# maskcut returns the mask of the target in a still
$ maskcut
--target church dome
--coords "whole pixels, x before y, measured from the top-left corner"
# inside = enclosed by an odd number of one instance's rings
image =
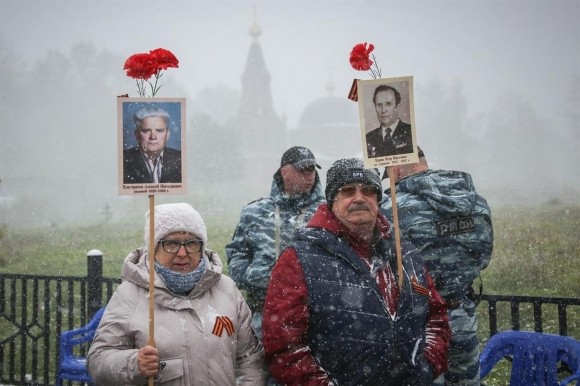
[[[330,166],[331,162],[339,158],[362,155],[360,123],[358,111],[358,103],[352,101],[345,97],[337,97],[329,95],[312,101],[304,110],[298,122],[297,127],[289,132],[292,145],[302,145],[311,149],[324,168]],[[322,165],[327,162],[330,165]]]
[[[318,99],[310,103],[303,112],[298,123],[297,129],[312,129],[324,127],[342,127],[346,126],[350,127],[359,125],[358,104],[346,98],[330,96]]]

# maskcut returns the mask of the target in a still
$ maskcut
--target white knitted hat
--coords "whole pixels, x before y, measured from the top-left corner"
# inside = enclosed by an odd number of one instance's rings
[[[154,219],[155,225],[154,233],[155,237],[154,241],[155,245],[167,235],[176,232],[188,232],[193,234],[202,240],[204,249],[207,244],[207,231],[206,226],[200,214],[190,205],[186,203],[170,203],[170,204],[155,205]],[[145,217],[144,240],[147,247],[149,243],[149,211],[147,211]]]

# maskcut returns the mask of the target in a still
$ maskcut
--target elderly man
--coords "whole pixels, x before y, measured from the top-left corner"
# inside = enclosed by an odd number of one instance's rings
[[[253,326],[260,337],[261,336],[262,312],[266,291],[273,267],[279,255],[291,241],[294,230],[304,226],[324,197],[319,177],[316,168],[320,168],[312,152],[307,147],[295,146],[286,151],[282,156],[280,166],[274,175],[270,195],[252,202],[242,209],[241,217],[231,241],[225,248],[228,260],[229,274],[240,288],[246,290],[248,303],[253,312]]]
[[[320,205],[305,228],[296,232],[291,246],[282,253],[272,273],[264,306],[263,341],[271,374],[280,384],[299,385],[428,385],[447,368],[447,354],[449,331],[445,303],[437,292],[431,279],[414,247],[404,242],[402,246],[404,283],[398,287],[395,243],[390,236],[388,221],[379,212],[382,189],[379,174],[373,169],[364,169],[363,161],[355,158],[337,160],[327,172],[326,204]]]
[[[418,248],[425,263],[433,277],[438,290],[448,304],[448,315],[452,334],[449,353],[449,371],[437,380],[435,384],[456,385],[479,385],[479,344],[477,333],[476,307],[473,295],[472,285],[482,269],[487,267],[491,259],[493,247],[493,231],[490,209],[485,199],[476,192],[470,175],[461,171],[430,170],[422,149],[418,148],[419,163],[393,166],[393,174],[395,181],[399,223],[403,236]],[[380,208],[388,218],[392,218],[392,201],[389,188]]]
[[[182,183],[181,160],[181,151],[166,146],[170,135],[169,128],[169,114],[163,109],[154,105],[146,105],[134,113],[135,130],[134,134],[137,141],[137,146],[123,151],[124,172],[123,182],[126,184],[139,183]]]

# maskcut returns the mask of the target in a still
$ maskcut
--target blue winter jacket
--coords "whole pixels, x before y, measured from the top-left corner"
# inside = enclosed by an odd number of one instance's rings
[[[417,251],[410,244],[403,242],[402,246],[405,281],[398,300],[396,317],[390,317],[376,281],[369,271],[368,266],[344,240],[331,232],[318,228],[305,228],[296,232],[293,244],[305,275],[310,303],[308,339],[310,348],[320,364],[339,385],[431,385],[433,373],[423,355],[426,337],[425,326],[429,314],[427,294],[420,294],[411,289],[410,280],[414,277],[418,284],[427,289],[425,270]],[[396,260],[392,252],[395,247],[392,239],[382,239],[376,244],[375,255],[382,261],[381,265],[390,264],[397,277]]]

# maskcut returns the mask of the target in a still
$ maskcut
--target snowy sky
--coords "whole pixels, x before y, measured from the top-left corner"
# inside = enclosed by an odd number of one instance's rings
[[[490,168],[476,157],[470,157],[474,168],[469,170],[482,187],[511,182],[519,175],[522,182],[513,183],[535,198],[538,191],[550,197],[546,186],[553,181],[576,192],[580,187],[576,168],[580,140],[570,119],[573,101],[570,97],[574,83],[578,94],[580,82],[580,0],[336,0],[168,0],[164,1],[140,0],[0,0],[0,46],[13,55],[15,62],[27,66],[55,51],[70,57],[71,49],[80,43],[88,43],[119,56],[119,83],[117,95],[127,93],[137,97],[134,81],[123,75],[123,62],[129,55],[161,47],[171,50],[180,61],[180,69],[168,69],[163,75],[188,95],[167,95],[162,92],[158,97],[186,97],[189,109],[204,88],[225,85],[239,91],[251,43],[250,28],[256,21],[262,31],[259,41],[271,78],[272,96],[276,112],[286,119],[288,129],[295,129],[302,113],[311,102],[327,95],[326,86],[331,79],[335,86],[334,96],[346,98],[354,78],[371,79],[369,73],[352,70],[348,58],[353,45],[363,42],[374,43],[376,59],[385,77],[413,76],[415,90],[414,114],[419,138],[427,138],[427,129],[435,124],[444,126],[457,107],[437,97],[439,86],[448,90],[459,83],[469,119],[465,131],[490,127],[503,128],[504,101],[516,101],[524,107],[517,111],[530,114],[526,117],[509,117],[517,124],[508,126],[510,137],[525,154],[514,162],[505,157]],[[546,151],[530,132],[557,132],[566,142],[566,157],[559,154],[544,160],[535,155]],[[14,150],[30,166],[38,153],[38,163],[74,173],[69,159],[30,149]],[[461,171],[464,165],[455,158],[451,159],[438,149],[430,159],[436,167],[445,161]],[[101,189],[116,197],[116,174],[103,167],[108,184]],[[238,106],[221,105],[217,104],[226,116],[234,117]],[[541,163],[543,187],[537,191],[538,177],[532,172]],[[90,189],[79,183],[74,196],[85,197]],[[96,207],[110,198],[103,193],[94,199]],[[4,193],[16,190],[5,175]],[[477,150],[484,156],[488,153],[483,142]],[[240,200],[254,199],[254,193],[247,192]],[[541,129],[529,127],[537,118]],[[450,141],[446,137],[430,147]],[[496,176],[495,169],[502,169],[502,177]],[[430,116],[443,121],[429,121]],[[492,197],[505,197],[503,192]]]
[[[268,68],[272,77],[272,92],[276,111],[287,116],[290,129],[295,126],[304,107],[313,100],[326,95],[326,85],[330,78],[336,85],[335,96],[346,96],[353,78],[370,79],[369,74],[352,70],[347,58],[354,44],[366,41],[375,44],[376,59],[385,77],[413,75],[415,87],[434,79],[446,82],[461,80],[470,113],[489,110],[497,98],[504,93],[513,93],[530,101],[534,107],[550,115],[557,112],[569,92],[568,81],[580,73],[580,0],[402,1],[329,1],[325,0],[247,1],[243,0],[215,1],[182,0],[160,1],[141,0],[15,1],[0,0],[2,7],[0,18],[0,36],[24,63],[43,57],[50,49],[66,53],[77,43],[86,41],[125,57],[133,53],[164,47],[174,52],[180,61],[180,70],[171,70],[167,75],[184,85],[193,96],[204,87],[220,83],[239,88],[251,40],[248,31],[255,19],[262,29],[260,41]],[[127,79],[127,88],[133,89],[132,80]]]

